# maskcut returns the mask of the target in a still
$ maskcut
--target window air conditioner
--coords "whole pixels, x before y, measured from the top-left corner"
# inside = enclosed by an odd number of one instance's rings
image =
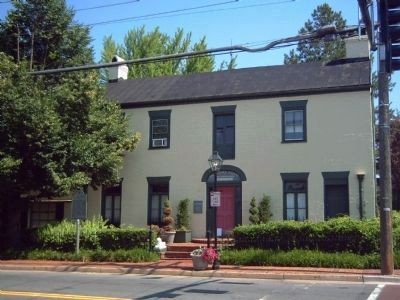
[[[152,139],[152,146],[155,147],[166,147],[167,145],[167,138],[163,138],[161,139]]]

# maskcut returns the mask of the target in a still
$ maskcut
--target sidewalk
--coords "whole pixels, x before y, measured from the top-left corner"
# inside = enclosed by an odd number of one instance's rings
[[[231,278],[246,278],[265,279],[288,280],[338,281],[359,282],[381,282],[396,283],[400,284],[400,270],[395,270],[394,276],[384,276],[380,275],[380,270],[339,269],[323,268],[272,267],[221,265],[220,270],[211,270],[211,265],[208,270],[200,271],[193,271],[191,260],[163,260],[153,263],[125,263],[75,262],[53,261],[13,260],[0,260],[0,270],[23,270],[69,272],[82,272],[105,273],[128,274],[157,275],[188,276],[208,277]]]

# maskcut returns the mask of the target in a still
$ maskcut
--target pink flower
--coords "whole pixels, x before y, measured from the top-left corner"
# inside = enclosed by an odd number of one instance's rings
[[[219,254],[218,254],[217,250],[216,250],[212,248],[204,248],[204,249],[201,256],[203,259],[209,263],[211,263],[219,258]]]

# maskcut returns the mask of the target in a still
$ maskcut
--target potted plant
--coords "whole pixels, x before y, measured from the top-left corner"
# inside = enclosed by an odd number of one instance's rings
[[[190,225],[189,218],[189,204],[190,200],[188,199],[184,199],[179,201],[176,221],[176,228],[175,243],[181,243],[190,242],[191,240],[191,230],[189,229]]]
[[[169,199],[166,199],[163,204],[164,206],[163,212],[164,216],[162,219],[162,229],[164,240],[167,244],[172,244],[174,241],[176,231],[175,230],[174,224],[175,222],[173,217],[172,216],[172,210]]]
[[[213,248],[201,248],[200,246],[200,248],[193,250],[190,255],[191,255],[194,270],[203,270],[207,269],[208,265],[212,263],[219,258],[219,254],[218,251]]]

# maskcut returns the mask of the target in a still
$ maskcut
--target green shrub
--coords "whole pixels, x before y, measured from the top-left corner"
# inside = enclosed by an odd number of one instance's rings
[[[271,212],[271,210],[270,205],[271,201],[270,197],[264,194],[263,197],[258,206],[259,216],[259,222],[262,223],[266,223],[270,221],[273,215]]]
[[[148,245],[147,241],[149,237],[149,233],[148,229],[144,228],[138,228],[131,226],[127,227],[119,228],[112,227],[98,232],[98,236],[100,248],[107,250],[125,249],[129,249],[141,246],[142,247],[147,247]],[[152,235],[152,238],[155,239],[155,235]],[[153,245],[155,242],[153,240]]]
[[[77,255],[75,252],[66,252],[51,250],[39,250],[37,249],[26,252],[21,252],[17,257],[20,259],[43,260],[71,261],[96,262],[150,262],[159,260],[159,254],[140,248],[133,248],[135,249],[127,250],[120,249],[114,251],[101,249],[91,250],[82,249]]]
[[[310,249],[331,252],[344,251],[356,253],[368,253],[379,252],[379,220],[375,218],[366,220],[357,220],[347,217],[342,217],[320,222],[315,222],[279,221],[256,225],[246,225],[235,227],[234,232],[235,244],[237,248],[252,248],[275,249],[285,250],[300,249]],[[396,228],[395,240],[400,232]]]
[[[180,200],[178,205],[176,221],[177,229],[180,230],[187,230],[190,228],[189,215],[189,204],[190,200],[188,199],[182,199],[184,200]]]
[[[137,247],[148,247],[149,231],[145,228],[139,228],[131,226],[119,228],[112,226],[108,226],[105,221],[100,218],[93,218],[92,220],[88,220],[81,223],[80,246],[83,249],[103,249],[107,250],[124,249],[129,249]],[[57,224],[48,224],[38,229],[35,233],[33,239],[33,247],[52,250],[68,252],[74,251],[76,244],[76,224],[70,221],[64,220]],[[152,234],[152,246],[155,245],[156,234]]]
[[[250,202],[250,206],[249,213],[250,213],[249,220],[251,224],[257,224],[260,222],[259,215],[259,211],[257,207],[256,200],[255,196],[254,198],[253,196]]]
[[[225,250],[221,258],[221,263],[224,264],[241,265],[264,266],[277,266],[300,267],[315,267],[338,268],[374,269],[380,269],[380,256],[376,253],[362,255],[346,252],[326,253],[318,251],[304,250],[294,250],[286,252],[284,251],[257,249],[246,249],[244,250]],[[397,264],[396,267],[399,267],[400,253],[396,253]]]

